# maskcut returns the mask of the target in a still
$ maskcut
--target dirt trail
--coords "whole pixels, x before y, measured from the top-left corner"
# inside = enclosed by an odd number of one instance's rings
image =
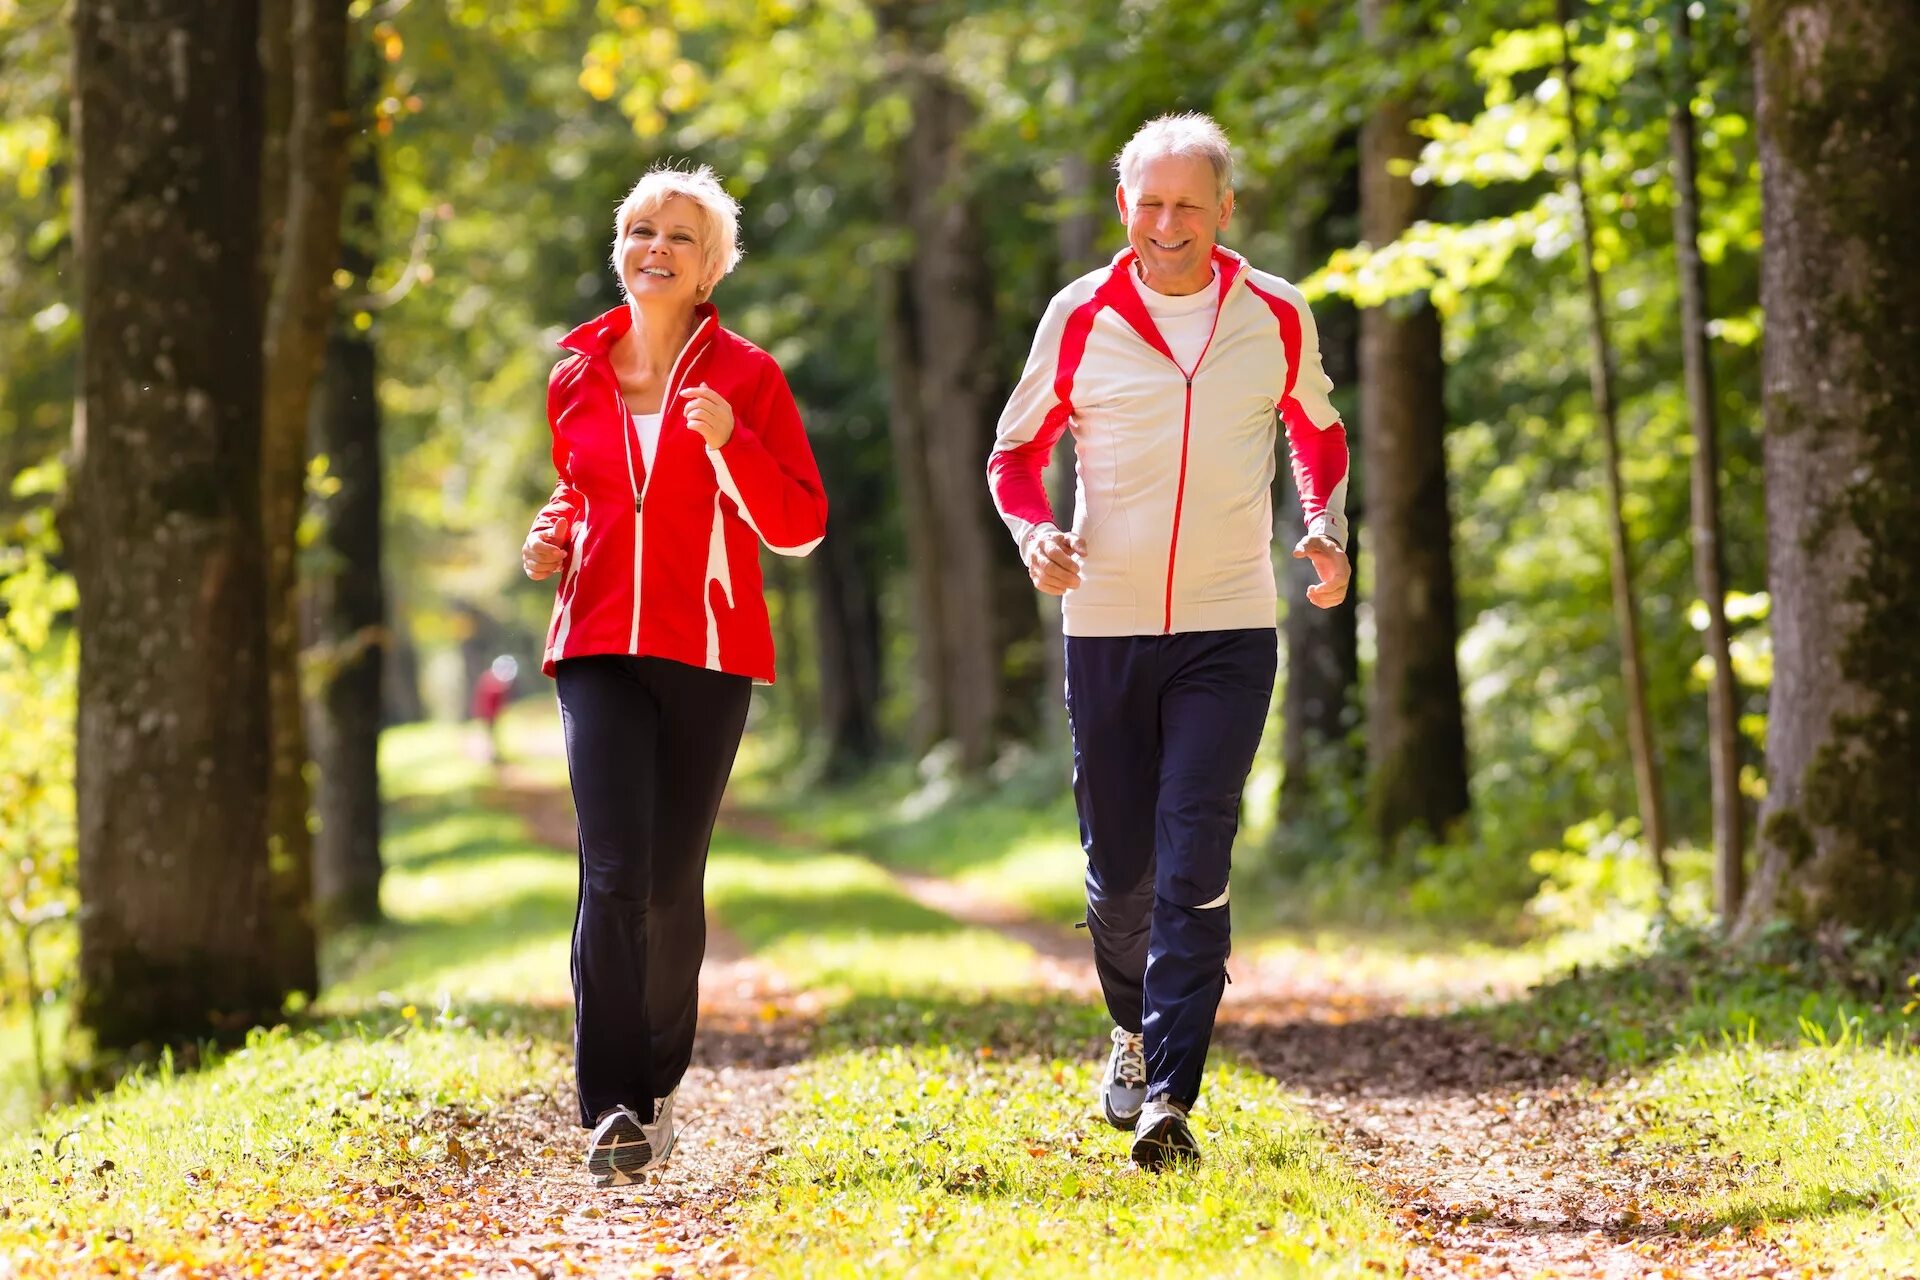
[[[1734,1230],[1656,1221],[1646,1202],[1655,1191],[1698,1189],[1713,1175],[1698,1156],[1640,1150],[1592,1080],[1474,1036],[1450,1021],[1409,1011],[1404,996],[1333,955],[1236,964],[1222,1009],[1217,1043],[1268,1072],[1307,1106],[1394,1213],[1408,1243],[1412,1276],[1451,1279],[1531,1276],[1629,1278],[1807,1276],[1774,1246]],[[289,1206],[266,1221],[227,1220],[221,1229],[240,1233],[263,1268],[233,1274],[308,1275],[319,1258],[345,1258],[347,1276],[686,1276],[736,1280],[750,1273],[731,1246],[736,1208],[770,1149],[769,1129],[791,1067],[806,1053],[815,1009],[714,927],[702,979],[700,1044],[681,1096],[686,1132],[668,1170],[640,1187],[596,1192],[580,1167],[581,1134],[564,1077],[483,1114],[438,1113],[425,1136],[446,1153],[404,1185],[351,1188],[326,1206]],[[1098,998],[1086,936],[1037,920],[969,885],[894,871],[899,886],[917,900],[977,928],[996,930],[1033,948],[1041,984],[1077,998]],[[520,813],[540,841],[565,849],[574,839],[567,797],[507,770],[492,801]],[[758,838],[807,847],[763,815],[729,810],[722,823]]]
[[[1732,1227],[1660,1220],[1647,1202],[1657,1192],[1700,1190],[1715,1175],[1703,1156],[1642,1150],[1609,1105],[1603,1087],[1561,1065],[1494,1044],[1441,1017],[1411,1012],[1405,995],[1334,956],[1292,956],[1262,963],[1234,962],[1215,1043],[1249,1060],[1288,1088],[1316,1117],[1390,1207],[1406,1236],[1414,1276],[1436,1280],[1493,1280],[1500,1277],[1706,1278],[1807,1276],[1775,1246]],[[977,928],[992,929],[1031,946],[1039,956],[1039,979],[1049,987],[1098,998],[1089,942],[965,884],[894,870],[895,880],[914,898]],[[1477,983],[1451,994],[1459,1004],[1486,994]],[[763,838],[788,838],[762,817],[755,830]],[[1204,1139],[1205,1101],[1197,1115]]]
[[[575,1277],[689,1276],[733,1280],[750,1274],[730,1244],[736,1207],[771,1148],[770,1123],[782,1101],[787,1077],[810,1043],[815,1008],[710,920],[707,958],[702,971],[697,1053],[678,1097],[683,1134],[667,1167],[637,1186],[593,1189],[582,1165],[584,1138],[567,1074],[486,1111],[442,1110],[425,1120],[416,1148],[434,1156],[400,1184],[347,1183],[321,1203],[287,1205],[260,1219],[228,1214],[210,1228],[238,1247],[240,1262],[195,1273],[203,1275],[289,1277],[324,1273],[395,1280],[439,1280],[458,1276]],[[571,805],[566,794],[509,765],[501,770],[486,803],[517,812],[539,842],[565,850],[576,842]]]

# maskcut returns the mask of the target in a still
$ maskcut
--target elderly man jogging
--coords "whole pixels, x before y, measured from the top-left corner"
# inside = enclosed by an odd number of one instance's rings
[[[1104,996],[1116,1028],[1101,1091],[1106,1120],[1133,1133],[1132,1159],[1146,1169],[1199,1156],[1187,1116],[1196,1100],[1229,957],[1228,873],[1242,790],[1263,730],[1278,661],[1270,489],[1281,432],[1288,444],[1307,527],[1293,554],[1310,560],[1319,577],[1307,599],[1329,609],[1346,597],[1346,440],[1319,357],[1315,324],[1298,289],[1214,243],[1232,215],[1231,158],[1225,134],[1205,115],[1164,116],[1141,127],[1119,155],[1117,201],[1131,246],[1108,265],[1071,283],[1052,300],[1000,424],[987,470],[993,497],[1039,590],[1063,595],[1068,711],[1074,750],[1074,786],[1087,867],[1088,921]],[[1074,431],[1078,500],[1071,532],[1054,525],[1041,473],[1061,431]]]

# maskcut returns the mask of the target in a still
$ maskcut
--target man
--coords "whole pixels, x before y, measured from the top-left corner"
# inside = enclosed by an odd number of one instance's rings
[[[1157,118],[1140,129],[1118,157],[1117,205],[1131,246],[1108,265],[1066,286],[1048,306],[1024,372],[1000,420],[987,472],[993,496],[1039,591],[1063,595],[1068,711],[1074,750],[1074,786],[1087,867],[1088,920],[1100,982],[1116,1029],[1100,1096],[1108,1123],[1133,1131],[1132,1160],[1149,1169],[1199,1156],[1187,1116],[1196,1099],[1229,957],[1228,876],[1242,790],[1263,730],[1277,665],[1276,583],[1269,552],[1277,433],[1285,430],[1307,526],[1292,554],[1310,560],[1320,580],[1306,595],[1318,607],[1335,608],[1346,596],[1346,441],[1319,358],[1315,325],[1300,291],[1214,243],[1233,212],[1230,146],[1212,119],[1195,114]],[[1041,471],[1061,431],[1074,431],[1078,498],[1071,532],[1054,525]]]

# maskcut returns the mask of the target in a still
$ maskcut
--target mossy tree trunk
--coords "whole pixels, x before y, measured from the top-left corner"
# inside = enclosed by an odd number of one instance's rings
[[[1763,202],[1764,421],[1774,668],[1768,739],[1768,794],[1760,823],[1757,873],[1742,915],[1745,930],[1782,916],[1803,927],[1835,923],[1878,929],[1908,925],[1920,911],[1920,504],[1920,238],[1913,230],[1920,199],[1920,8],[1910,0],[1756,0],[1752,12]]]
[[[223,1034],[276,1016],[280,1003],[266,844],[268,740],[264,571],[259,476],[263,392],[262,303],[258,269],[262,108],[254,6],[208,6],[180,0],[80,0],[73,12],[77,259],[83,332],[68,539],[79,596],[80,653],[76,771],[81,937],[79,1019],[105,1048]]]

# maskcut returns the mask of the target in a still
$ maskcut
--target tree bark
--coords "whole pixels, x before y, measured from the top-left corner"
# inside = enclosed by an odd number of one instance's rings
[[[881,662],[881,633],[876,584],[878,572],[864,539],[879,515],[879,496],[849,455],[852,443],[843,432],[814,434],[814,447],[828,491],[833,494],[840,531],[807,559],[813,585],[815,642],[818,654],[820,716],[827,746],[824,774],[831,780],[846,780],[859,774],[877,758],[881,744],[879,718]]]
[[[1056,229],[1056,247],[1060,261],[1059,286],[1098,266],[1094,168],[1083,153],[1071,151],[1061,158],[1062,201],[1066,208]],[[1035,592],[1045,653],[1045,676],[1040,739],[1065,757],[1070,750],[1070,738],[1065,710],[1065,666],[1063,598]],[[1075,517],[1077,462],[1074,432],[1067,430],[1057,439],[1045,472],[1045,484],[1056,524],[1069,529]],[[1066,98],[1070,104],[1075,93],[1069,79]]]
[[[1643,832],[1663,888],[1670,885],[1659,761],[1647,706],[1631,545],[1625,523],[1619,459],[1619,436],[1613,396],[1612,361],[1604,296],[1595,259],[1591,217],[1583,179],[1584,150],[1574,90],[1574,70],[1566,28],[1571,21],[1570,0],[1557,0],[1562,33],[1562,77],[1572,153],[1571,178],[1578,215],[1584,278],[1589,311],[1591,393],[1602,434],[1610,537],[1610,558],[1613,606],[1620,641],[1629,746]]]
[[[263,357],[258,262],[262,108],[255,11],[164,0],[79,0],[74,11],[74,122],[80,179],[76,213],[83,334],[69,530],[81,638],[76,775],[81,934],[79,1019],[105,1048],[223,1034],[276,1017],[280,1006],[265,837],[268,734],[259,477]]]
[[[941,29],[930,10],[898,3],[879,8],[880,24],[896,39],[913,121],[896,155],[899,202],[911,242],[910,259],[896,280],[901,292],[893,311],[896,408],[908,425],[895,436],[916,447],[901,452],[906,522],[925,524],[909,541],[917,590],[938,595],[937,604],[922,603],[921,671],[927,681],[929,661],[940,665],[933,677],[944,701],[930,721],[956,744],[961,771],[977,775],[992,761],[1000,706],[1000,622],[989,566],[989,503],[981,475],[999,405],[993,402],[994,368],[980,354],[993,348],[991,276],[985,269],[985,236],[966,181],[965,135],[973,113],[965,94],[948,77],[937,50]],[[912,502],[916,490],[925,495],[925,506]]]
[[[1348,744],[1355,717],[1358,677],[1357,590],[1334,610],[1319,609],[1306,602],[1306,590],[1318,580],[1309,562],[1290,556],[1299,533],[1299,501],[1290,466],[1276,466],[1274,496],[1284,611],[1283,634],[1287,657],[1283,695],[1282,772],[1276,833],[1283,841],[1290,830],[1312,825],[1329,810],[1325,788],[1364,774],[1364,762]],[[1350,136],[1335,149],[1340,158],[1324,209],[1298,235],[1300,267],[1302,273],[1322,263],[1336,246],[1352,243],[1359,214],[1358,172],[1351,153],[1358,139]],[[1314,306],[1324,370],[1339,392],[1359,385],[1359,313],[1346,299],[1329,296]],[[1348,493],[1349,558],[1358,575],[1363,476],[1353,476]],[[1354,416],[1348,416],[1350,438],[1360,436]]]
[[[341,210],[346,177],[345,68],[348,23],[344,0],[270,0],[266,8],[290,22],[286,32],[263,31],[263,48],[284,39],[292,88],[283,147],[284,188],[268,188],[264,202],[285,212],[274,239],[265,341],[265,389],[261,484],[266,553],[271,767],[268,825],[282,981],[289,990],[317,993],[313,853],[300,669],[300,600],[296,542],[306,476],[309,405],[332,319],[333,273],[339,253]]]
[[[1706,270],[1698,248],[1699,222],[1692,98],[1696,83],[1692,66],[1689,0],[1674,4],[1673,34],[1676,81],[1668,113],[1675,188],[1674,231],[1682,308],[1682,348],[1688,406],[1695,447],[1691,465],[1693,560],[1697,587],[1708,616],[1704,647],[1712,668],[1708,693],[1708,731],[1717,908],[1723,922],[1732,923],[1739,911],[1745,888],[1743,806],[1739,783],[1738,693],[1731,661],[1729,628],[1725,608],[1725,572],[1719,509],[1719,448],[1715,386],[1707,329],[1709,310]]]
[[[1440,319],[1424,294],[1362,311],[1360,319],[1361,438],[1368,489],[1368,543],[1373,565],[1372,607],[1377,645],[1369,723],[1368,808],[1374,835],[1389,852],[1414,831],[1440,838],[1468,809],[1466,750],[1456,652],[1458,630],[1444,439],[1445,421]],[[1424,191],[1390,166],[1417,156],[1421,144],[1408,127],[1414,112],[1406,101],[1392,101],[1377,107],[1360,132],[1360,202],[1363,239],[1379,246],[1393,241],[1424,213]],[[1366,0],[1360,12],[1370,41],[1391,45],[1398,37],[1396,7],[1387,0]]]
[[[1908,0],[1758,0],[1750,18],[1755,53],[1764,234],[1760,297],[1767,317],[1763,356],[1765,455],[1774,667],[1768,738],[1768,793],[1759,827],[1756,876],[1742,913],[1743,930],[1783,917],[1803,927],[1829,923],[1884,930],[1910,926],[1920,906],[1920,672],[1912,657],[1920,625],[1920,325],[1912,304],[1920,285],[1920,240],[1911,225],[1920,187],[1920,11]]]
[[[351,310],[336,303],[309,423],[315,452],[327,458],[328,474],[338,487],[319,504],[322,555],[307,598],[318,676],[308,710],[317,775],[314,800],[319,821],[313,847],[314,914],[323,931],[379,920],[382,828],[377,761],[390,637],[384,569],[382,420],[377,394],[377,351],[372,329],[360,329]],[[375,134],[362,126],[349,148],[350,175],[345,198],[348,218],[331,256],[348,278],[347,296],[366,296],[379,253],[378,211],[384,188]],[[369,50],[357,49],[353,110],[363,126],[369,125],[378,84]]]

